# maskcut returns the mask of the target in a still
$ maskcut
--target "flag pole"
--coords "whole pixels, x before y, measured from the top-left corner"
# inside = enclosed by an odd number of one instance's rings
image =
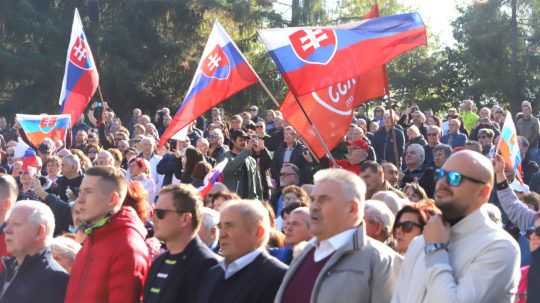
[[[100,84],[98,84],[97,88],[99,97],[102,103],[104,102],[104,100],[101,89]]]
[[[297,104],[298,104],[307,120],[314,131],[316,136],[325,150],[329,159],[335,167],[336,165],[337,167],[337,163],[335,159],[332,155],[328,146],[322,137],[318,129],[312,121],[305,110],[301,103],[298,99],[294,93],[291,93],[293,96]]]

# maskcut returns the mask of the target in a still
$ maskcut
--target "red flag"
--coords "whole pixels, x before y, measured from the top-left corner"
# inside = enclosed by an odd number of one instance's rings
[[[347,131],[352,120],[353,109],[361,105],[369,100],[384,96],[388,85],[385,65],[375,69],[362,76],[342,84],[338,84],[298,98],[307,114],[319,131],[328,148],[332,149],[340,142]],[[316,155],[320,158],[326,153],[304,113],[294,98],[294,96],[289,91],[280,109],[288,123],[293,126],[311,148]],[[378,5],[374,5],[370,12],[363,17],[370,18],[377,17],[379,12]]]

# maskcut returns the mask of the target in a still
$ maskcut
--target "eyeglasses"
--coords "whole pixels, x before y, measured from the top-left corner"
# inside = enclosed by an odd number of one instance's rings
[[[395,223],[394,228],[394,230],[401,228],[403,232],[408,233],[410,233],[414,227],[418,227],[421,230],[423,230],[423,226],[421,224],[411,221],[405,221],[401,222]]]
[[[540,237],[540,226],[535,226],[537,227],[533,227],[527,230],[526,235],[529,240],[533,234],[537,236],[538,237]]]
[[[152,215],[155,215],[157,219],[161,220],[164,219],[165,215],[169,212],[177,213],[178,214],[187,213],[190,211],[180,211],[168,209],[162,209],[154,208],[152,211]]]
[[[480,184],[485,184],[486,182],[467,176],[455,171],[447,171],[443,169],[437,169],[436,172],[436,178],[437,180],[441,179],[445,177],[448,184],[453,187],[457,187],[461,184],[464,179],[467,180]]]
[[[263,128],[263,126],[261,125],[257,125],[254,127],[259,128]]]

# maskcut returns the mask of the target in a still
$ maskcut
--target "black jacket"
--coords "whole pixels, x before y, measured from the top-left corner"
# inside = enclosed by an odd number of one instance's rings
[[[181,261],[176,263],[172,273],[170,273],[163,288],[161,289],[159,302],[163,303],[172,302],[170,303],[183,302],[187,303],[196,302],[196,298],[200,285],[200,280],[209,268],[217,264],[217,256],[197,237],[187,245],[180,258]],[[146,303],[150,294],[151,285],[164,261],[168,257],[168,253],[164,253],[154,260],[146,279],[144,291],[144,302]]]
[[[172,182],[173,174],[177,179],[181,179],[182,173],[182,165],[181,158],[177,158],[174,154],[165,154],[162,159],[158,163],[156,168],[158,174],[164,175],[163,186],[171,184]]]
[[[270,256],[266,251],[260,254],[254,261],[226,280],[224,278],[224,272],[221,266],[217,265],[211,268],[205,277],[202,282],[202,286],[199,290],[199,294],[198,303],[272,303],[287,269],[287,266],[275,258]]]
[[[32,256],[27,256],[16,272],[16,262],[14,257],[6,257],[2,260],[5,270],[0,273],[0,290],[3,289],[5,283],[12,279],[11,284],[0,298],[0,303],[32,303],[36,302],[45,303],[63,303],[69,277],[66,272],[53,258],[49,249],[45,249],[39,254]]]
[[[531,262],[529,270],[528,275],[527,303],[536,303],[540,302],[540,288],[538,287],[540,284],[540,248],[535,250],[535,251],[531,253]]]
[[[300,178],[300,185],[305,184],[312,184],[314,171],[313,170],[313,163],[310,163],[304,158],[303,153],[307,150],[305,146],[299,142],[297,142],[294,147],[291,154],[289,162],[296,165],[300,171],[299,180]],[[286,149],[286,145],[282,144],[274,154],[272,164],[271,170],[271,174],[272,178],[276,181],[278,188],[279,186],[280,173],[284,162],[284,157]]]

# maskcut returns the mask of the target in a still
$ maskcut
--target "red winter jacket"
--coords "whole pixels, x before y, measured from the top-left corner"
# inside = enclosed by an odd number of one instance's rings
[[[72,268],[65,299],[65,303],[132,303],[139,302],[142,295],[144,281],[151,262],[147,246],[145,242],[146,229],[134,210],[130,207],[123,207],[119,212],[111,217],[110,221],[103,226],[94,230],[83,243],[82,249],[77,255]]]

